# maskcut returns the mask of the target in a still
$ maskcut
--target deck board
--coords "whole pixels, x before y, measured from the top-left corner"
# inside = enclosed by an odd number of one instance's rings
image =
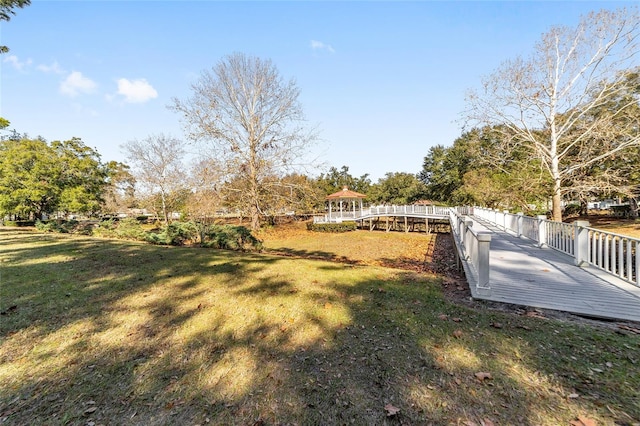
[[[623,320],[640,321],[640,288],[628,283],[623,280],[599,270],[592,266],[576,267],[571,257],[549,248],[539,248],[530,240],[512,235],[484,222],[474,221],[474,229],[491,233],[492,237],[490,245],[490,291],[482,293],[477,291],[474,284],[470,286],[474,298],[569,312],[588,316]]]

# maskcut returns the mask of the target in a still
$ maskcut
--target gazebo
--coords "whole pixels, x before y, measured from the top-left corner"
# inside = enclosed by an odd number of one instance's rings
[[[329,204],[329,221],[332,217],[332,205],[335,203],[339,213],[340,218],[346,217],[351,218],[355,218],[356,214],[356,205],[358,204],[361,211],[363,208],[363,200],[367,195],[349,190],[347,186],[344,186],[342,190],[329,195],[326,198]]]

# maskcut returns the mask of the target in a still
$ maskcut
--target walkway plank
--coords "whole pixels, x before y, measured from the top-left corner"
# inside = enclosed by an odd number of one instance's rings
[[[474,217],[474,229],[491,233],[492,237],[490,245],[490,283],[491,291],[487,294],[481,294],[477,292],[474,285],[470,285],[474,298],[569,312],[594,317],[636,321],[640,321],[640,288],[590,266],[580,267],[574,265],[572,258],[550,248],[539,248],[530,240],[507,233],[485,222],[480,222]]]

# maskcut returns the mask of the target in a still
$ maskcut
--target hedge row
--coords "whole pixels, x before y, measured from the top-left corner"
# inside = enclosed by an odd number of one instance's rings
[[[190,244],[198,244],[204,247],[246,251],[262,250],[262,242],[253,236],[249,230],[242,226],[220,225],[206,225],[193,222],[173,222],[165,226],[151,230],[145,230],[140,221],[133,218],[126,218],[121,220],[112,219],[103,221],[98,224],[83,224],[76,221],[53,221],[36,223],[36,228],[44,232],[73,233],[147,242],[154,244],[180,246]]]
[[[25,220],[15,221],[14,221],[7,220],[3,221],[4,226],[11,227],[30,227],[35,226],[36,222],[32,221]]]
[[[322,232],[340,233],[343,232],[355,231],[357,228],[356,222],[352,221],[346,221],[339,223],[311,223],[311,222],[307,224],[307,229],[311,231]]]

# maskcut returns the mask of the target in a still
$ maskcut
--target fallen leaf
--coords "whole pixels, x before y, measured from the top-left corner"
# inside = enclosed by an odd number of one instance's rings
[[[453,336],[456,338],[461,338],[463,336],[463,332],[460,330],[456,330],[453,332]]]
[[[580,398],[579,397],[579,395],[575,393],[574,393],[567,395],[567,398],[572,399]]]
[[[592,419],[581,416],[580,417],[579,415],[577,420],[573,420],[569,423],[573,426],[597,426],[597,423]]]
[[[97,408],[96,406],[92,406],[88,408],[84,411],[85,416],[86,415],[91,414],[97,410]]]
[[[326,302],[324,306],[325,309],[330,309],[332,306],[332,304],[328,302]]]
[[[462,320],[461,318],[455,317],[457,318],[452,318],[452,321],[457,322],[461,322]]]
[[[498,322],[494,322],[494,323],[489,324],[494,328],[500,329],[504,327],[503,326],[502,324]]]
[[[481,425],[484,426],[495,426],[493,422],[489,419],[484,419],[482,420],[481,421]]]
[[[491,373],[485,372],[479,372],[475,373],[475,375],[476,378],[481,381],[488,379],[492,379],[492,377]]]
[[[441,320],[447,320],[448,318],[449,317],[445,314],[440,314],[438,318]]]
[[[384,407],[388,417],[396,415],[400,410],[400,409],[396,407],[391,404],[386,404]]]

